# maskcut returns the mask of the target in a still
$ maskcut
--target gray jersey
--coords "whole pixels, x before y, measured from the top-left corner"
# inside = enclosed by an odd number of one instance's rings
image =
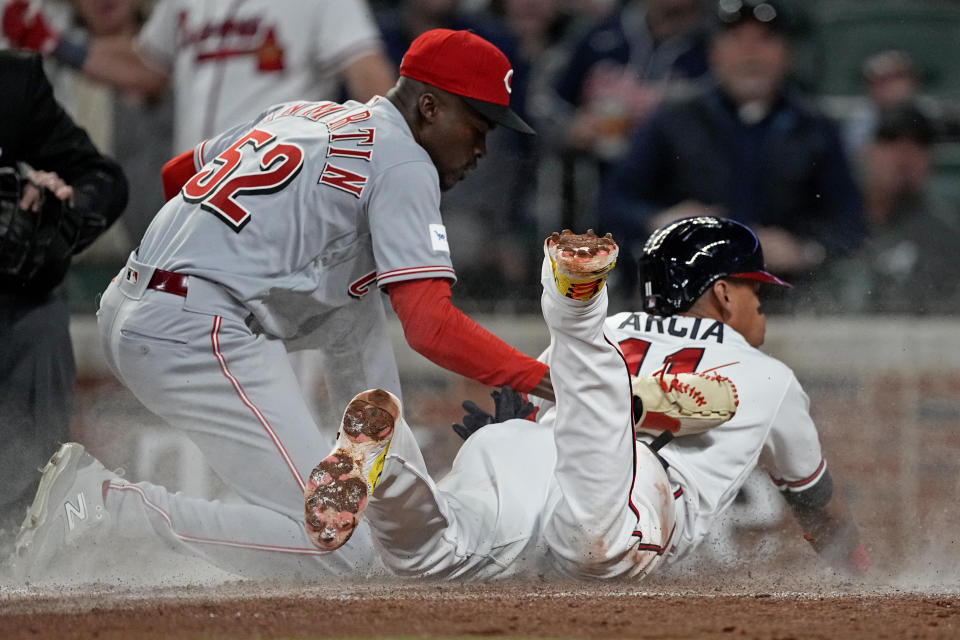
[[[420,147],[400,112],[386,98],[376,97],[366,103],[298,102],[275,105],[258,118],[198,145],[194,154],[198,173],[159,211],[139,247],[139,261],[166,270],[196,276],[219,284],[251,311],[267,334],[290,340],[307,335],[322,323],[322,317],[369,294],[378,287],[410,279],[438,277],[456,280],[439,209],[440,195],[438,175],[426,151]]]
[[[323,575],[343,575],[370,561],[370,538],[362,534],[335,555],[314,549],[302,524],[304,480],[309,474],[317,451],[326,449],[333,434],[311,416],[287,352],[311,346],[321,350],[330,405],[342,409],[361,390],[381,386],[399,395],[400,386],[378,286],[423,277],[454,277],[439,211],[439,179],[427,153],[417,144],[405,120],[388,100],[377,97],[366,105],[305,102],[276,105],[256,119],[197,146],[194,175],[154,218],[137,252],[103,295],[98,317],[104,353],[114,372],[144,405],[191,438],[220,477],[243,499],[238,505],[195,499],[151,483],[111,485],[110,512],[120,533],[140,536],[145,523],[175,549],[200,555],[231,571],[290,573],[315,569]],[[186,296],[148,286],[155,268],[189,275]]]

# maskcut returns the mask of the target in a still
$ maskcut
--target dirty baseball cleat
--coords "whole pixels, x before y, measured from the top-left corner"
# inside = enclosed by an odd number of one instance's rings
[[[619,251],[617,244],[609,233],[602,237],[598,237],[591,228],[584,234],[575,234],[568,230],[552,234],[545,240],[544,247],[545,255],[550,258],[555,284],[561,295],[577,300],[589,300],[602,290],[607,275],[614,268]]]
[[[380,389],[372,389],[357,394],[346,408],[333,452],[319,463],[310,474],[305,492],[305,520],[307,533],[315,546],[321,550],[331,551],[341,547],[352,535],[373,491],[378,486],[395,425],[400,416],[400,402],[395,395]]]
[[[93,531],[104,527],[110,518],[104,506],[104,484],[118,477],[116,473],[109,471],[78,443],[67,443],[62,445],[43,468],[38,490],[17,535],[9,565],[13,578],[20,580],[33,580],[43,575],[54,556],[60,551],[74,546]]]

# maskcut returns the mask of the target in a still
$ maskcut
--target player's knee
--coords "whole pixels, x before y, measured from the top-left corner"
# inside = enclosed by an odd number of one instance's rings
[[[583,548],[578,551],[569,547],[564,555],[553,553],[554,566],[564,574],[576,579],[605,580],[624,578],[637,578],[645,575],[661,562],[662,554],[658,550],[643,548],[643,545],[638,546],[634,540],[624,540],[600,552],[595,544],[592,549]]]

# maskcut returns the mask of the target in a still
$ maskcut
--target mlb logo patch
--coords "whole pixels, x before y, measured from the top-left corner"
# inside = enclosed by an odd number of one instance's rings
[[[133,269],[128,267],[125,273],[125,280],[132,284],[136,284],[138,281],[138,275],[139,275],[137,271]]]
[[[433,250],[439,252],[449,253],[450,251],[446,231],[444,225],[440,224],[429,224],[429,233]]]

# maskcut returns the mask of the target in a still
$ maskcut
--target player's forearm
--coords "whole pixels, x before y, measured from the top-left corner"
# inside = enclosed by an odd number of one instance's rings
[[[553,382],[550,381],[550,370],[547,369],[543,376],[534,388],[527,392],[531,395],[552,402],[557,402],[557,397],[553,390]]]
[[[82,70],[88,77],[125,91],[134,91],[151,95],[156,95],[166,90],[169,78],[167,74],[148,64],[134,48],[132,39],[124,36],[116,37],[99,37],[91,39],[86,57],[83,63]]]
[[[555,393],[553,388],[549,369],[547,369],[540,381],[535,387],[528,392],[529,394],[552,402],[556,401]]]
[[[513,389],[524,392],[532,392],[536,389],[545,396],[552,394],[546,365],[520,352],[483,328],[454,306],[450,300],[449,284],[443,279],[425,279],[394,284],[389,287],[391,302],[401,322],[407,342],[416,351],[439,366],[491,386],[510,385]]]
[[[864,573],[869,567],[869,557],[860,539],[859,530],[854,519],[842,497],[832,488],[832,479],[826,473],[821,483],[826,482],[831,485],[825,493],[822,488],[819,495],[815,494],[816,486],[811,493],[815,498],[811,501],[797,495],[788,498],[794,515],[804,532],[804,537],[818,554],[822,557],[833,567],[853,573]]]
[[[546,388],[540,386],[547,371],[547,366],[516,350],[454,308],[454,312],[461,317],[438,326],[433,338],[426,340],[417,339],[411,332],[404,331],[412,348],[436,364],[454,372],[492,386],[508,385],[519,391],[531,392],[536,388],[546,394]]]
[[[856,547],[859,543],[859,532],[856,525],[845,508],[839,508],[840,499],[836,496],[828,506],[822,509],[805,510],[794,507],[793,511],[804,532],[804,537],[811,545],[817,553],[823,556],[829,561],[839,561],[845,559]]]
[[[355,60],[346,67],[343,72],[350,97],[357,100],[366,101],[375,95],[385,95],[395,82],[396,76],[394,69],[382,52],[376,50]]]

